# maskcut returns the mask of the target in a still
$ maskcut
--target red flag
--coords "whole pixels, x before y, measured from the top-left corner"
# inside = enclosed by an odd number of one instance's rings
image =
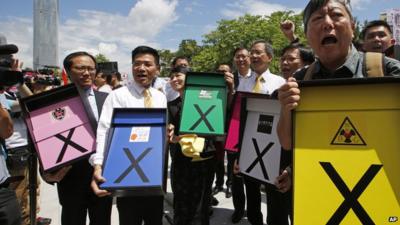
[[[68,83],[68,79],[67,74],[65,68],[63,68],[62,73],[62,75],[63,85],[67,85]]]

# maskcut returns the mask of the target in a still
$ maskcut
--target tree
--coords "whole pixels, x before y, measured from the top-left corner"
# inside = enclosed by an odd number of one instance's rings
[[[218,26],[215,30],[204,36],[203,42],[205,45],[200,48],[200,52],[194,56],[192,66],[194,70],[203,71],[213,71],[220,63],[232,62],[233,52],[236,47],[245,47],[249,48],[252,42],[256,40],[263,39],[268,41],[274,46],[275,56],[270,68],[273,73],[279,73],[279,69],[278,56],[280,56],[280,50],[289,43],[280,30],[280,22],[286,19],[291,19],[296,24],[296,32],[300,39],[304,41],[304,35],[301,28],[302,19],[301,15],[293,15],[293,12],[288,11],[286,12],[276,12],[268,16],[261,16],[245,15],[237,19],[229,20],[222,20],[218,22]]]
[[[169,75],[170,64],[174,57],[175,57],[175,53],[174,53],[169,50],[162,49],[164,50],[158,50],[160,57],[160,65],[161,67],[160,76],[164,77]]]
[[[104,55],[100,53],[96,55],[95,58],[97,63],[110,62],[110,60]]]
[[[187,40],[182,40],[180,44],[179,43],[179,48],[175,54],[177,56],[183,56],[189,59],[190,61],[193,56],[197,55],[200,50],[200,46],[198,46],[196,41],[191,39],[185,39]]]

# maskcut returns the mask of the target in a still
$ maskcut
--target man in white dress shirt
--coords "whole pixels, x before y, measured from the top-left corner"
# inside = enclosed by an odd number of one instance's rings
[[[268,42],[261,40],[253,42],[250,51],[250,55],[251,65],[254,75],[250,75],[246,83],[243,83],[242,90],[245,91],[258,93],[271,95],[271,94],[285,83],[285,79],[270,72],[269,67],[273,57],[273,48]],[[248,178],[244,176],[244,182],[246,187],[247,205],[247,214],[249,222],[253,225],[263,225],[263,215],[261,211],[261,198],[260,187],[261,183]],[[267,198],[267,221],[271,221],[275,214],[280,211],[280,209],[274,210],[270,200],[271,192],[276,191],[266,186]],[[268,222],[268,224],[273,224],[275,223]],[[242,149],[244,152],[246,149]],[[287,215],[286,220],[287,222]]]
[[[114,108],[146,108],[150,107],[159,108],[166,108],[167,104],[165,95],[157,89],[151,87],[154,78],[159,72],[160,65],[158,51],[152,48],[145,46],[139,46],[132,51],[132,72],[134,80],[131,84],[115,90],[109,94],[104,104],[102,113],[99,122],[97,132],[97,152],[90,157],[90,162],[94,168],[92,187],[97,196],[103,196],[111,194],[104,190],[99,189],[97,184],[104,181],[104,177],[102,177],[102,166],[104,158],[105,147],[107,136],[110,126],[112,114]],[[135,196],[133,197],[121,197],[117,198],[117,206],[119,213],[120,225],[141,225],[143,221],[145,225],[158,225],[162,224],[163,205],[163,196]]]

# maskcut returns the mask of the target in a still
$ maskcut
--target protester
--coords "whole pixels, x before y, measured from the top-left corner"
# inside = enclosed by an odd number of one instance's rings
[[[294,78],[289,78],[287,82],[279,90],[279,99],[282,106],[281,114],[278,126],[278,134],[282,147],[286,150],[292,150],[291,111],[296,108],[300,100],[300,92],[296,80],[311,79],[359,78],[367,76],[365,69],[364,53],[358,52],[351,43],[354,36],[354,30],[355,24],[350,9],[349,1],[339,0],[311,0],[305,8],[303,19],[306,37],[310,46],[318,57],[316,61],[310,67],[302,69],[294,75]],[[386,76],[400,76],[400,63],[396,60],[385,57],[383,59],[384,72]]]
[[[286,79],[293,76],[294,73],[298,70],[313,63],[315,59],[313,54],[312,51],[301,44],[295,43],[297,44],[291,44],[282,49],[282,55],[280,59],[280,67],[282,76]]]
[[[215,170],[215,186],[214,186],[212,194],[215,195],[222,191],[223,191],[224,178],[225,174],[225,159],[224,140],[220,140],[215,143],[217,154],[217,158]],[[225,183],[226,186],[225,195],[226,198],[230,198],[232,194],[231,189],[231,174],[229,174],[233,171],[228,169],[227,174],[227,179]],[[220,64],[217,69],[216,72],[225,74],[226,73],[230,73],[232,72],[229,64]]]
[[[273,57],[273,51],[272,47],[268,42],[261,40],[254,42],[251,47],[250,54],[251,66],[255,74],[252,79],[252,83],[248,83],[247,90],[252,92],[272,95],[279,87],[285,83],[285,80],[281,77],[273,74],[268,70]],[[263,225],[263,215],[261,211],[261,202],[260,183],[248,177],[244,177],[244,181],[246,189],[247,203],[247,215],[249,222],[253,225]],[[288,214],[280,207],[276,207],[277,205],[272,201],[267,201],[267,224],[286,224],[288,221]],[[267,199],[269,199],[275,190],[268,186],[266,186]],[[235,174],[240,169],[235,162]],[[245,149],[241,149],[241,153],[247,150]],[[227,86],[233,86],[231,84]]]
[[[97,88],[97,91],[108,93],[110,93],[113,89],[111,85],[112,76],[111,75],[101,71],[100,71],[96,74],[94,82]]]
[[[89,225],[111,225],[111,215],[112,199],[110,196],[102,197],[97,197],[93,192],[91,188],[93,169],[89,164],[87,159],[82,159],[69,166],[64,167],[56,172],[44,174],[44,179],[49,182],[57,182],[57,186],[59,201],[62,207],[61,220],[61,225],[86,225],[86,219],[89,215]],[[92,85],[97,68],[97,64],[95,58],[87,52],[75,52],[68,55],[64,60],[64,68],[73,83],[84,92],[89,104],[94,117],[97,121],[103,109],[103,104],[107,96],[106,93],[93,90]]]
[[[393,37],[392,31],[389,25],[385,21],[381,20],[375,20],[367,23],[362,30],[360,34],[360,38],[362,41],[362,47],[363,51],[368,52],[374,52],[385,53],[386,50],[395,44],[395,40]]]
[[[21,209],[16,196],[15,191],[10,188],[9,185],[11,180],[9,172],[6,163],[6,153],[3,147],[3,143],[0,146],[0,224],[5,225],[20,225],[22,221],[21,216]],[[2,142],[13,134],[13,125],[12,120],[8,112],[9,107],[4,94],[0,94],[0,138]],[[0,45],[0,55],[9,55],[18,52],[17,46],[10,44],[6,44],[3,38]],[[0,76],[5,76],[5,71],[13,70],[11,65],[7,66],[2,65],[0,72]],[[14,61],[14,64],[19,64]]]
[[[174,212],[174,225],[185,225],[194,223],[196,211],[200,207],[199,212],[200,220],[202,225],[206,225],[210,224],[209,206],[211,198],[211,191],[214,172],[215,161],[215,157],[199,158],[195,158],[185,155],[182,151],[181,145],[179,143],[181,137],[174,135],[170,137],[170,149],[173,149],[172,154],[171,165],[174,169],[171,174],[171,183],[174,196],[173,204]],[[174,130],[174,134],[178,134],[180,123],[180,118],[182,110],[182,100],[185,83],[187,68],[179,66],[172,69],[170,77],[171,87],[181,95],[178,98],[168,103],[169,121],[170,125]],[[203,152],[211,152],[214,147],[210,140],[206,140]]]
[[[111,194],[108,191],[99,189],[98,184],[106,180],[102,176],[102,166],[103,162],[107,137],[106,136],[110,128],[111,119],[114,108],[125,108],[129,107],[138,108],[166,108],[167,105],[165,95],[158,90],[151,87],[154,78],[159,72],[160,65],[158,51],[152,48],[145,46],[139,46],[132,51],[132,72],[134,80],[130,85],[119,88],[109,94],[104,104],[97,131],[97,152],[91,156],[90,161],[94,169],[92,187],[97,196],[106,196]],[[121,225],[141,225],[143,221],[145,225],[157,225],[162,224],[163,206],[163,196],[133,196],[129,197],[117,197],[117,206],[119,213],[119,221]]]

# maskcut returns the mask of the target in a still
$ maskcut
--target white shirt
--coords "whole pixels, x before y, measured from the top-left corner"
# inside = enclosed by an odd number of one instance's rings
[[[153,87],[163,92],[166,96],[168,102],[175,100],[178,96],[179,98],[179,92],[173,90],[170,84],[170,82],[162,78],[158,77],[157,77],[153,85]]]
[[[108,93],[110,93],[112,90],[111,86],[107,84],[105,84],[99,88],[98,87],[98,91]]]
[[[266,94],[271,95],[275,90],[279,88],[285,83],[285,79],[280,76],[273,74],[268,69],[261,75],[263,78],[264,82],[262,82],[262,94]],[[254,71],[253,72],[252,70],[250,75],[245,77],[239,76],[239,85],[237,89],[239,91],[248,92],[252,92],[254,87],[256,83],[256,79],[257,77]],[[242,79],[240,79],[240,77],[242,77]]]
[[[98,125],[97,131],[96,144],[96,153],[92,154],[89,160],[91,165],[102,165],[104,157],[105,148],[107,137],[111,122],[113,110],[115,108],[144,108],[144,101],[143,92],[144,88],[140,86],[135,82],[131,82],[133,83],[128,86],[124,86],[113,91],[108,95],[104,103]],[[152,98],[152,104],[154,108],[167,108],[167,103],[166,98],[164,94],[158,90],[154,88],[150,88],[150,94]]]
[[[247,74],[244,76],[238,72],[239,81],[239,85],[237,87],[237,91],[247,92],[251,92],[253,88],[254,87],[256,74],[251,70],[249,69]]]

